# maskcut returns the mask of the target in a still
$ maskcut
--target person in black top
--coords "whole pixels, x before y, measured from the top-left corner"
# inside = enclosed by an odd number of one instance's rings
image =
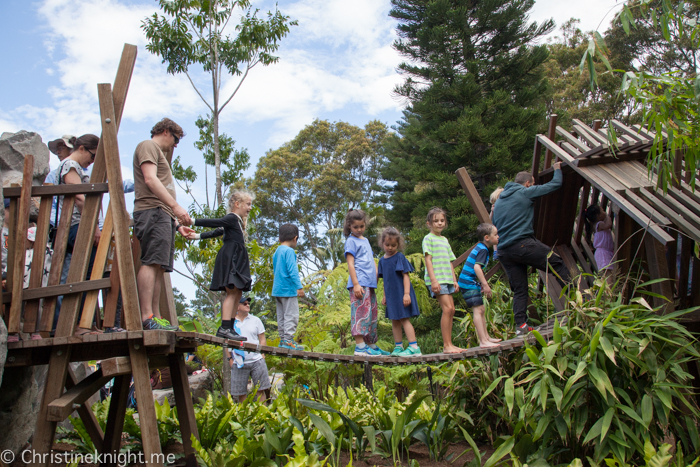
[[[189,240],[212,238],[224,235],[223,244],[217,255],[211,281],[210,290],[215,291],[226,291],[226,297],[222,305],[222,322],[216,334],[217,337],[234,340],[246,340],[237,334],[233,327],[233,316],[243,292],[251,290],[252,282],[248,255],[245,245],[246,236],[245,232],[247,218],[252,207],[253,195],[247,191],[239,190],[233,190],[229,200],[229,213],[222,218],[214,219],[196,219],[194,226],[211,227],[216,229],[196,235],[193,231],[186,236]]]

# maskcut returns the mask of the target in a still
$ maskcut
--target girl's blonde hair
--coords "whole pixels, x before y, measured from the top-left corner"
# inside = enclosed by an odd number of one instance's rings
[[[489,200],[492,205],[497,201],[504,189],[505,188],[498,186],[491,194]]]
[[[445,219],[445,225],[447,225],[447,216],[445,210],[439,207],[432,207],[429,211],[427,215],[427,223],[431,225],[432,225],[434,219],[437,214],[441,214],[444,215]]]
[[[250,198],[251,202],[255,199],[255,195],[247,190],[241,189],[234,189],[230,191],[227,213],[232,213],[236,202],[240,202],[241,203]],[[245,234],[247,225],[247,217],[242,218],[243,224],[243,228]]]
[[[402,251],[405,247],[405,241],[403,237],[397,229],[393,227],[388,227],[383,229],[380,235],[379,240],[380,248],[384,249],[384,243],[386,239],[391,238],[396,238],[398,243],[397,251]]]
[[[358,221],[364,221],[367,226],[368,222],[368,217],[366,213],[359,209],[357,210],[349,210],[347,214],[346,214],[343,231],[345,237],[348,237],[351,233],[351,226],[353,222]]]

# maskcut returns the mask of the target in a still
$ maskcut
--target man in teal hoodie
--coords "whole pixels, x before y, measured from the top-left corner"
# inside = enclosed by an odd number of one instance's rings
[[[526,334],[533,329],[527,324],[528,283],[528,269],[531,265],[545,272],[548,264],[563,280],[562,285],[570,280],[570,275],[561,258],[554,252],[548,259],[551,249],[534,237],[534,203],[535,199],[553,192],[560,188],[562,184],[561,162],[553,164],[554,172],[552,180],[544,185],[535,186],[533,176],[528,172],[519,172],[513,182],[508,182],[493,208],[493,223],[496,227],[500,238],[498,248],[498,257],[508,277],[514,295],[513,308],[517,337]]]

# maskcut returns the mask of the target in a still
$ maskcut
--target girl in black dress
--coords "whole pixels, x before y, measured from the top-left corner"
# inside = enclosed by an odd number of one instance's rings
[[[230,196],[227,215],[217,219],[195,219],[195,226],[212,227],[216,229],[201,234],[191,233],[186,237],[191,240],[211,238],[223,235],[223,244],[216,257],[210,290],[215,291],[227,291],[222,307],[222,322],[216,334],[217,337],[235,340],[246,340],[233,329],[233,317],[243,292],[251,290],[252,281],[250,272],[249,259],[245,245],[247,217],[252,208],[253,194],[243,190],[233,190]]]

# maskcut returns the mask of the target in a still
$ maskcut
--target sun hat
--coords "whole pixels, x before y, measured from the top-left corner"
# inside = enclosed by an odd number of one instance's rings
[[[64,144],[66,146],[70,149],[73,149],[73,145],[69,142],[71,138],[75,137],[72,135],[63,135],[61,138],[48,142],[48,147],[51,152],[58,155],[58,148],[60,144]]]

